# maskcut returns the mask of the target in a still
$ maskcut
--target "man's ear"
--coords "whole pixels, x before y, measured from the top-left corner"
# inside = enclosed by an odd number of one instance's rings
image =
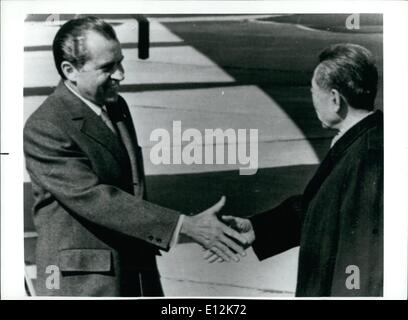
[[[342,107],[343,101],[342,97],[338,90],[335,89],[331,89],[330,93],[333,110],[331,110],[337,114],[341,113],[340,112]]]
[[[78,74],[78,70],[69,62],[67,61],[63,61],[61,64],[61,69],[65,76],[68,80],[74,83],[76,83]]]
[[[347,101],[344,97],[344,96],[339,93],[337,89],[332,89],[331,91],[331,95],[333,111],[342,119],[346,119],[349,110],[349,106]]]

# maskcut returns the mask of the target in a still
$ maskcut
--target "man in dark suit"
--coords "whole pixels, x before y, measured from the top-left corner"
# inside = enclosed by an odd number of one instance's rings
[[[38,235],[36,254],[37,264],[37,294],[42,295],[73,296],[158,296],[163,295],[155,258],[160,249],[167,250],[176,243],[179,235],[184,235],[207,248],[211,248],[226,259],[238,259],[236,252],[244,254],[243,249],[232,240],[246,241],[241,235],[218,220],[215,214],[223,206],[224,198],[214,206],[195,216],[184,216],[177,212],[146,201],[146,192],[141,149],[138,144],[129,109],[124,99],[118,95],[119,84],[124,78],[123,57],[120,45],[113,28],[102,20],[92,17],[87,17],[69,21],[62,26],[56,35],[53,44],[53,51],[56,67],[62,79],[56,89],[34,113],[28,120],[24,129],[24,147],[27,169],[30,175],[34,198],[33,216]]]
[[[228,216],[223,218],[250,241],[258,258],[263,259],[300,245],[296,296],[381,296],[383,291],[383,117],[381,111],[374,111],[374,102],[377,90],[378,74],[372,55],[366,48],[351,44],[338,44],[330,47],[322,52],[312,80],[312,93],[313,103],[318,117],[324,127],[339,131],[332,141],[332,147],[307,186],[303,194],[291,197],[275,208],[247,219]],[[205,257],[212,262],[218,258],[209,253]]]

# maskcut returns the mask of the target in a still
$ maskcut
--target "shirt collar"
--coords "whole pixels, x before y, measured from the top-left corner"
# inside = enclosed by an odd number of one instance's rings
[[[64,85],[76,96],[82,101],[93,111],[99,116],[101,115],[103,106],[102,107],[83,97],[78,93],[69,85],[68,81],[64,81]]]
[[[355,126],[356,124],[360,122],[364,119],[370,115],[374,113],[374,111],[371,111],[363,117],[356,123],[354,123],[350,126],[341,130],[339,130],[337,134],[333,137],[331,144],[331,149],[337,141],[351,128]]]

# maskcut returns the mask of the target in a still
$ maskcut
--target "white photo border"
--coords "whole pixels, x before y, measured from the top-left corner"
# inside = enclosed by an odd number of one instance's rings
[[[1,151],[10,154],[1,156],[1,293],[2,299],[34,299],[25,295],[24,283],[23,204],[23,171],[24,163],[22,131],[23,127],[24,31],[24,20],[27,14],[61,13],[110,13],[183,14],[214,14],[309,13],[381,13],[384,19],[384,92],[385,156],[384,243],[384,295],[383,299],[407,299],[408,181],[408,100],[407,96],[408,80],[408,4],[402,1],[231,1],[82,1],[1,1]]]

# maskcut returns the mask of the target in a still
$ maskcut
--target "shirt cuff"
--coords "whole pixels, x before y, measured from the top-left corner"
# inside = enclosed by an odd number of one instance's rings
[[[174,247],[178,242],[180,232],[185,215],[181,214],[180,216],[174,232],[172,238],[170,242],[170,248]]]

